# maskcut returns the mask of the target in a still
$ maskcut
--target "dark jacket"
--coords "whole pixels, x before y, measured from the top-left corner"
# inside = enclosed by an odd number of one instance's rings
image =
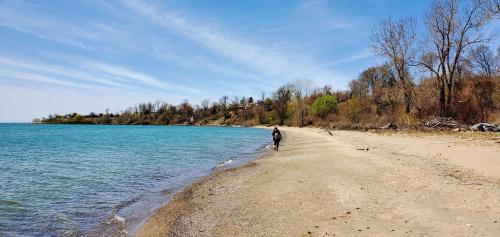
[[[276,128],[274,128],[272,133],[273,139],[274,140],[280,141],[282,138],[280,131]]]

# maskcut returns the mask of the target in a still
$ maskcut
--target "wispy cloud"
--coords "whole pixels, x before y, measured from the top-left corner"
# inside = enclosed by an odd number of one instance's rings
[[[0,78],[10,78],[31,81],[41,83],[46,83],[61,86],[66,86],[85,89],[99,89],[99,87],[72,82],[64,80],[62,80],[49,76],[33,73],[22,72],[0,68]]]
[[[352,19],[348,19],[338,16],[340,14],[336,14],[329,5],[329,2],[325,0],[306,0],[300,5],[299,9],[300,13],[314,18],[314,21],[318,24],[323,26],[326,30],[339,29],[349,28],[355,26],[355,25]]]
[[[25,8],[21,10],[12,8],[5,5],[2,5],[0,9],[0,26],[7,27],[22,32],[34,35],[38,37],[77,47],[85,49],[89,49],[85,42],[87,40],[97,40],[100,38],[99,34],[95,31],[86,30],[82,28],[66,22],[57,19],[52,17],[40,15],[40,14]]]
[[[223,65],[215,63],[203,56],[199,55],[192,56],[180,55],[172,53],[167,53],[160,49],[156,49],[154,56],[160,58],[160,59],[183,67],[191,69],[202,69],[224,75],[230,76],[236,78],[250,79],[251,80],[262,81],[264,78],[258,74],[246,72],[238,69]]]
[[[189,88],[164,82],[152,76],[127,68],[121,66],[113,65],[84,58],[65,55],[67,56],[59,56],[67,61],[76,61],[78,63],[72,67],[49,64],[37,62],[32,62],[25,60],[13,59],[0,56],[0,77],[5,78],[14,78],[33,81],[41,83],[48,83],[63,86],[75,87],[91,89],[134,89],[145,88],[151,90],[162,90],[177,94],[192,95],[200,92],[195,89]]]
[[[118,78],[127,79],[140,82],[150,86],[167,90],[174,91],[179,90],[185,93],[198,93],[197,90],[165,82],[156,78],[152,76],[123,67],[90,60],[84,60],[80,63],[88,68],[90,68],[111,75],[118,77]]]
[[[166,10],[154,5],[152,5],[139,1],[132,0],[126,1],[126,5],[130,8],[152,20],[152,22],[169,30],[173,30],[179,34],[191,40],[200,44],[218,54],[252,67],[272,77],[280,78],[281,83],[285,80],[291,80],[306,77],[313,78],[322,82],[343,79],[343,75],[332,71],[326,71],[316,66],[317,62],[312,59],[273,49],[269,46],[247,41],[251,36],[244,37],[245,39],[232,36],[230,32],[219,29],[215,23],[210,24],[202,20],[197,20],[193,17],[184,17],[173,11]]]
[[[233,68],[229,68],[219,64],[214,63],[200,56],[190,57],[186,55],[181,55],[167,54],[162,50],[158,50],[158,46],[171,43],[168,39],[155,35],[147,35],[147,40],[141,35],[145,32],[138,32],[134,29],[123,27],[113,26],[108,23],[95,21],[80,25],[73,24],[66,21],[62,21],[56,18],[38,13],[26,5],[21,9],[17,7],[2,6],[0,9],[0,26],[9,28],[48,40],[88,50],[112,50],[116,51],[120,49],[150,55],[182,67],[207,70],[224,75],[249,79],[255,79],[260,77]],[[106,1],[98,3],[109,9],[112,9],[116,15],[123,14],[118,11],[116,6]]]
[[[352,63],[352,62],[368,58],[374,56],[374,54],[367,50],[363,50],[350,56],[327,62],[323,64],[322,63],[323,67],[328,67],[332,66],[337,65],[348,63]]]
[[[40,73],[49,73],[68,78],[72,78],[86,82],[94,82],[105,85],[116,87],[123,87],[124,85],[105,78],[99,77],[90,73],[75,69],[64,67],[46,64],[35,62],[28,62],[25,60],[17,60],[10,58],[0,57],[0,66],[9,66],[18,70],[26,69],[36,71]]]

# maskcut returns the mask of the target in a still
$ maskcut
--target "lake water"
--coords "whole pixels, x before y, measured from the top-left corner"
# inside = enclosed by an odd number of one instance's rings
[[[269,142],[270,133],[264,129],[221,127],[145,126],[52,125],[12,124],[0,124],[0,236],[71,236],[88,234],[90,230],[105,229],[114,224],[124,226],[127,231],[132,231],[158,206],[169,199],[174,192],[200,177],[209,174],[213,168],[220,164],[233,165],[254,159]]]

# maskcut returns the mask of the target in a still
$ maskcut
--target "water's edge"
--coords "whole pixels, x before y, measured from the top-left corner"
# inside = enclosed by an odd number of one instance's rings
[[[158,209],[172,201],[177,194],[192,185],[213,174],[246,164],[259,158],[270,144],[270,132],[262,127],[239,128],[235,127],[201,126],[119,126],[0,124],[0,189],[2,193],[0,200],[0,236],[129,236],[137,232]]]
[[[113,213],[104,219],[99,225],[85,233],[85,236],[91,237],[96,236],[134,236],[147,221],[150,218],[156,213],[158,209],[169,204],[177,194],[182,192],[197,183],[217,173],[234,168],[242,167],[253,161],[254,161],[266,156],[272,147],[272,141],[259,147],[249,156],[244,157],[244,153],[239,154],[239,157],[235,157],[219,163],[213,167],[210,171],[189,179],[184,183],[174,185],[176,186],[166,188],[160,192],[161,200],[152,200],[151,206],[147,210],[143,210],[145,214],[140,220],[128,220],[115,213]],[[252,127],[254,128],[267,130],[270,128],[262,127]],[[238,126],[222,126],[225,127],[240,127]],[[131,200],[132,203],[135,200]]]

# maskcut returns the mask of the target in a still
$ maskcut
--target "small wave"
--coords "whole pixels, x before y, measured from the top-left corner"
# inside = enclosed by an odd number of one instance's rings
[[[125,218],[122,217],[116,214],[113,214],[111,218],[109,218],[106,222],[106,224],[110,225],[115,224],[125,224]]]
[[[112,215],[105,219],[101,224],[85,235],[86,237],[103,236],[128,236],[128,232],[126,230],[126,219],[116,214],[112,214]]]
[[[217,169],[221,169],[230,164],[234,161],[234,157],[231,158],[225,161],[220,163],[213,168],[213,170]]]

